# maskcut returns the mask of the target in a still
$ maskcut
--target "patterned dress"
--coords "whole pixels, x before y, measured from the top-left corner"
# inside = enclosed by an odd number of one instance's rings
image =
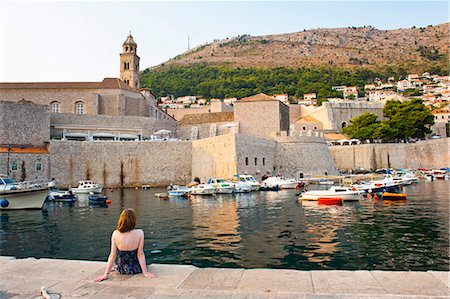
[[[133,274],[142,273],[142,270],[139,264],[139,262],[137,256],[137,248],[136,250],[130,251],[125,251],[117,250],[118,254],[117,265],[117,269],[120,274]]]

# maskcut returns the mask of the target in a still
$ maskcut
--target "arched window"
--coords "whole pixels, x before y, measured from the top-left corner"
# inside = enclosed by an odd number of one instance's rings
[[[128,47],[126,45],[125,49],[125,52],[128,52]]]
[[[346,125],[346,122],[342,122],[341,126],[343,129]]]
[[[81,102],[76,102],[75,105],[75,113],[78,114],[84,114],[84,103],[80,101]]]
[[[17,171],[18,167],[17,168],[17,163],[16,162],[12,162],[10,165],[10,170],[13,171]]]
[[[60,103],[56,101],[55,101],[51,103],[51,112],[54,113],[60,113]]]

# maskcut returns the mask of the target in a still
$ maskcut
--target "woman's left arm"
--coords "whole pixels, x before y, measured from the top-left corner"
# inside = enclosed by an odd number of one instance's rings
[[[149,278],[154,278],[157,276],[156,275],[148,271],[147,268],[145,256],[143,249],[144,239],[144,233],[141,229],[139,236],[138,255],[138,260],[141,267],[142,271],[144,275],[145,276]]]

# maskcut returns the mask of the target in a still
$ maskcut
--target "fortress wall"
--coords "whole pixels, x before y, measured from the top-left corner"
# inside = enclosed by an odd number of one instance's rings
[[[379,103],[355,102],[339,102],[335,103],[324,103],[325,106],[332,110],[332,115],[333,129],[340,130],[342,129],[342,123],[344,122],[348,125],[350,120],[363,114],[367,112],[377,115],[379,119],[383,119],[383,104]]]
[[[46,142],[48,142],[50,134],[50,114],[48,106],[32,104],[33,103],[21,103],[0,101],[0,117],[1,121],[0,130],[0,145],[4,145],[9,147],[20,146],[46,147]]]
[[[216,127],[215,131],[215,135],[222,135],[230,133],[233,130],[226,126],[225,125],[235,122],[220,122],[218,123],[210,123],[190,125],[179,125],[177,132],[177,137],[183,140],[191,140],[191,134],[194,127],[198,127],[198,139],[201,139],[211,137],[215,137],[210,135],[212,127]]]
[[[49,162],[50,156],[48,153],[44,154],[40,153],[0,153],[0,174],[5,174],[9,176],[16,181],[33,180],[44,180],[48,181],[50,179],[49,174]],[[15,162],[17,166],[17,170],[11,170],[11,164]],[[42,169],[36,169],[36,164],[40,163]]]
[[[110,188],[121,187],[137,187],[146,184],[157,186],[163,186],[173,183],[186,183],[190,181],[191,177],[192,153],[192,142],[185,141],[169,142],[170,141],[118,142],[103,141],[91,142],[63,141],[50,141],[50,160],[51,176],[57,179],[58,187],[63,188],[77,186],[79,180],[90,179],[101,183]]]
[[[286,177],[295,178],[299,178],[301,173],[311,175],[325,175],[326,172],[329,175],[337,174],[337,170],[334,162],[324,138],[318,137],[305,137],[291,137],[277,138],[275,164],[275,172]]]
[[[236,157],[236,139],[235,134],[227,134],[224,135],[192,141],[192,178],[198,177],[202,182],[206,182],[210,177],[227,178],[232,177],[237,172]]]
[[[265,174],[272,174],[275,163],[275,157],[276,143],[273,139],[269,139],[247,135],[241,134],[236,134],[236,144],[237,166],[237,173],[253,175],[258,180]],[[248,164],[247,166],[246,159],[248,157]]]
[[[450,163],[450,138],[443,138],[443,139],[420,141],[416,143],[409,143],[371,144],[367,144],[348,146],[333,146],[329,147],[330,151],[337,166],[340,170],[349,169],[354,169],[357,167],[363,167],[366,169],[373,169],[390,167],[397,168],[410,168],[414,169],[421,168],[432,168],[449,167]]]
[[[121,128],[132,128],[141,129],[144,136],[149,136],[161,129],[170,130],[174,136],[177,130],[177,122],[172,119],[159,119],[151,117],[129,116],[92,115],[88,115],[53,113],[51,115],[52,135],[62,135],[62,129],[54,129],[55,125],[69,126],[73,125],[82,127],[83,126],[95,127],[96,126],[100,128],[96,130],[90,132],[105,132],[105,130],[101,130],[101,128],[112,128],[116,127]],[[118,128],[117,132],[126,133]],[[107,132],[115,133],[115,131],[108,130]]]

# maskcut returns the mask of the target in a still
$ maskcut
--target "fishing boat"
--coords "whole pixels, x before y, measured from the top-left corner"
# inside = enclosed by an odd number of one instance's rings
[[[37,180],[16,182],[11,178],[5,175],[0,175],[0,210],[27,209],[41,209],[48,195],[48,183],[42,180]]]
[[[78,199],[76,195],[70,190],[65,190],[67,191],[61,190],[57,190],[55,191],[51,191],[49,194],[49,199],[54,201],[57,202],[74,202]]]
[[[168,191],[168,193],[167,191],[169,197],[187,197],[190,191],[190,190],[188,187],[175,185],[171,185],[167,187]]]
[[[190,193],[193,195],[212,195],[215,193],[215,189],[213,185],[209,184],[199,184],[190,188]]]
[[[77,188],[72,188],[70,189],[73,193],[78,194],[88,194],[92,192],[93,193],[101,193],[103,189],[103,186],[94,182],[90,180],[81,180],[83,181],[79,181],[79,184]]]
[[[244,175],[236,174],[238,175],[234,175],[238,178],[238,180],[242,182],[246,182],[250,184],[251,186],[251,190],[253,191],[257,191],[260,189],[261,185],[261,183],[257,182],[255,178],[251,175]]]
[[[215,193],[218,194],[229,194],[233,193],[234,189],[234,184],[231,182],[227,181],[223,179],[215,178],[210,178],[207,183],[212,185],[215,189]]]
[[[275,176],[273,177],[269,177],[262,182],[262,185],[264,185],[270,188],[276,187],[277,186],[281,189],[294,189],[298,186],[298,181],[294,179],[285,179],[281,177]]]
[[[392,193],[388,192],[384,192],[382,195],[382,199],[393,200],[405,200],[407,199],[407,195],[406,194]]]
[[[359,190],[352,190],[351,188],[340,186],[333,186],[328,190],[313,190],[302,193],[299,199],[304,200],[316,201],[320,198],[339,198],[343,201],[358,201],[364,192]]]
[[[103,195],[100,195],[91,193],[88,197],[90,205],[91,204],[105,205],[108,203],[110,203],[107,196]]]

